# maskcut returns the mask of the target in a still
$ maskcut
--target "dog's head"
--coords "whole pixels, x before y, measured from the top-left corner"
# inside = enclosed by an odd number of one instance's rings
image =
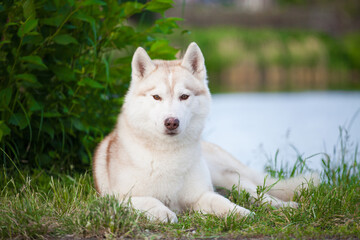
[[[129,124],[133,128],[145,135],[151,135],[154,139],[161,138],[175,138],[179,137],[194,138],[199,138],[203,129],[204,121],[209,111],[210,101],[210,93],[207,85],[206,72],[203,54],[196,43],[191,43],[188,48],[182,60],[167,61],[163,60],[151,60],[145,50],[139,47],[134,54],[132,62],[132,79],[129,90],[126,96],[123,111]]]

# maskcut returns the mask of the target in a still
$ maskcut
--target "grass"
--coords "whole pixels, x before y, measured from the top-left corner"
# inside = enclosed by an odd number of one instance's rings
[[[315,239],[320,238],[360,238],[360,164],[357,159],[358,149],[356,145],[351,145],[349,138],[345,130],[340,130],[339,145],[331,156],[324,154],[322,176],[322,183],[316,187],[312,186],[308,189],[303,189],[294,199],[301,204],[298,209],[285,208],[276,209],[267,204],[259,204],[259,199],[254,202],[250,201],[249,194],[244,191],[238,192],[234,189],[226,193],[230,200],[248,208],[256,213],[254,218],[244,218],[234,215],[230,215],[224,218],[187,212],[179,215],[179,222],[175,224],[167,224],[150,222],[142,215],[118,203],[113,197],[103,198],[98,197],[92,183],[91,173],[76,173],[70,174],[45,172],[41,170],[24,171],[20,173],[14,170],[10,176],[9,170],[2,169],[0,176],[0,237],[28,239],[49,238],[146,238],[150,239],[167,238],[295,238]],[[268,172],[275,176],[287,176],[300,174],[307,159],[299,155],[297,163],[291,168],[273,167],[276,157],[271,165],[267,166]],[[259,187],[259,198],[266,189]]]

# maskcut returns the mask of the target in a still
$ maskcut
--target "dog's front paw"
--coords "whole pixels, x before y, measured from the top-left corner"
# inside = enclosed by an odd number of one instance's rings
[[[234,210],[236,213],[242,216],[247,217],[254,217],[255,215],[255,213],[245,208],[238,206],[236,206]]]
[[[164,206],[159,206],[149,210],[145,213],[149,220],[154,221],[160,221],[166,223],[177,223],[178,221],[176,214],[166,207]]]
[[[290,202],[285,202],[283,206],[284,207],[289,207],[297,209],[299,204],[297,202],[289,201]]]
[[[276,208],[283,208],[285,207],[296,208],[294,209],[298,208],[298,204],[297,202],[289,201],[287,202],[280,201],[276,202],[272,202],[274,203],[270,204]]]

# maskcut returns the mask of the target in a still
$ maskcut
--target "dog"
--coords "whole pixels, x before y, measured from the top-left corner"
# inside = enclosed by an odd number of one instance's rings
[[[245,217],[254,214],[249,210],[237,205],[214,191],[214,186],[230,189],[235,185],[240,189],[245,189],[252,197],[257,198],[257,186],[263,185],[266,177],[266,186],[272,186],[268,192],[264,195],[263,200],[275,207],[297,207],[297,203],[291,201],[298,186],[306,186],[309,180],[302,176],[286,180],[277,180],[256,172],[246,166],[216,145],[203,141],[201,136],[211,103],[211,97],[207,82],[207,77],[204,58],[200,49],[196,43],[190,43],[182,59],[169,61],[163,60],[152,60],[143,48],[139,47],[134,53],[132,61],[132,79],[114,130],[102,140],[95,152],[93,160],[93,174],[96,190],[102,196],[113,195],[122,203],[127,202],[135,209],[144,213],[149,219],[173,223],[178,221],[176,213],[188,210],[221,216],[234,213]]]

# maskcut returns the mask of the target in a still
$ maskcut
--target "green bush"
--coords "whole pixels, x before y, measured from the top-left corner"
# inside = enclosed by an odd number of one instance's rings
[[[13,167],[13,162],[21,166],[68,169],[78,168],[89,165],[93,151],[96,145],[113,126],[130,79],[130,65],[132,53],[137,46],[144,46],[152,57],[172,59],[177,51],[163,38],[178,26],[175,22],[181,19],[164,17],[164,12],[172,6],[172,0],[153,0],[143,3],[135,1],[107,0],[42,0],[38,1],[32,0],[15,1],[5,0],[0,5],[0,122],[0,154],[5,168]],[[140,28],[129,18],[137,14],[143,14],[146,12],[162,14],[162,18],[150,25],[142,23]]]

